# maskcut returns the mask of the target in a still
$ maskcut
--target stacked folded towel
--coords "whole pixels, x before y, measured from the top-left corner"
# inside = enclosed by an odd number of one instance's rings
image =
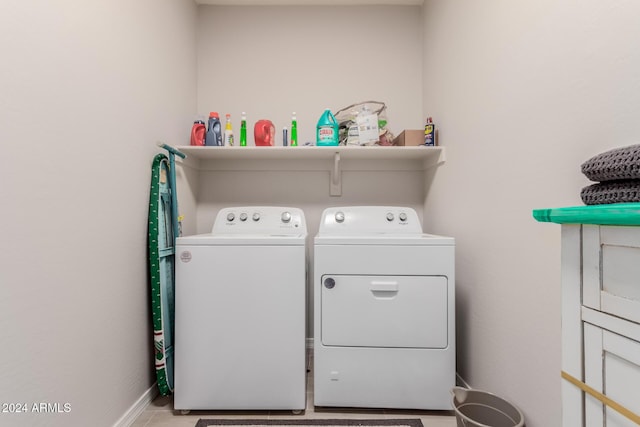
[[[599,154],[584,162],[581,166],[582,173],[590,180],[597,183],[583,188],[581,192],[581,197],[584,203],[588,205],[617,203],[640,202],[640,144],[613,149]]]

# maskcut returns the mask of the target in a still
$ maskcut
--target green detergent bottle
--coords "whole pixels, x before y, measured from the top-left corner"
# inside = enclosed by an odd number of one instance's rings
[[[325,109],[325,111],[317,122],[316,143],[317,146],[339,146],[339,126],[337,121],[329,109]]]

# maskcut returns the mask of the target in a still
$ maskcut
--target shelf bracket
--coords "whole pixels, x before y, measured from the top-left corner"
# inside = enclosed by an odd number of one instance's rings
[[[331,171],[330,182],[330,196],[342,196],[342,185],[340,165],[340,155],[339,151],[334,153],[333,166]]]

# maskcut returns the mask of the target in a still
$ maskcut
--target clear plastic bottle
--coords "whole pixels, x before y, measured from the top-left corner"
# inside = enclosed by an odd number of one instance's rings
[[[234,144],[234,139],[230,114],[226,114],[226,121],[224,135],[224,144],[222,145],[229,146],[233,146]]]
[[[247,146],[246,127],[246,113],[242,112],[241,120],[240,137],[240,146]]]
[[[297,146],[298,144],[297,129],[297,119],[296,112],[292,112],[291,127],[291,146]]]

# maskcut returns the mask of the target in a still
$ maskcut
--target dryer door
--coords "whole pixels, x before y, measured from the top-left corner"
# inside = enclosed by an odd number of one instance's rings
[[[371,347],[418,348],[446,348],[448,344],[447,339],[448,325],[447,276],[365,276],[343,275],[323,275],[321,281],[321,334],[323,346]]]

